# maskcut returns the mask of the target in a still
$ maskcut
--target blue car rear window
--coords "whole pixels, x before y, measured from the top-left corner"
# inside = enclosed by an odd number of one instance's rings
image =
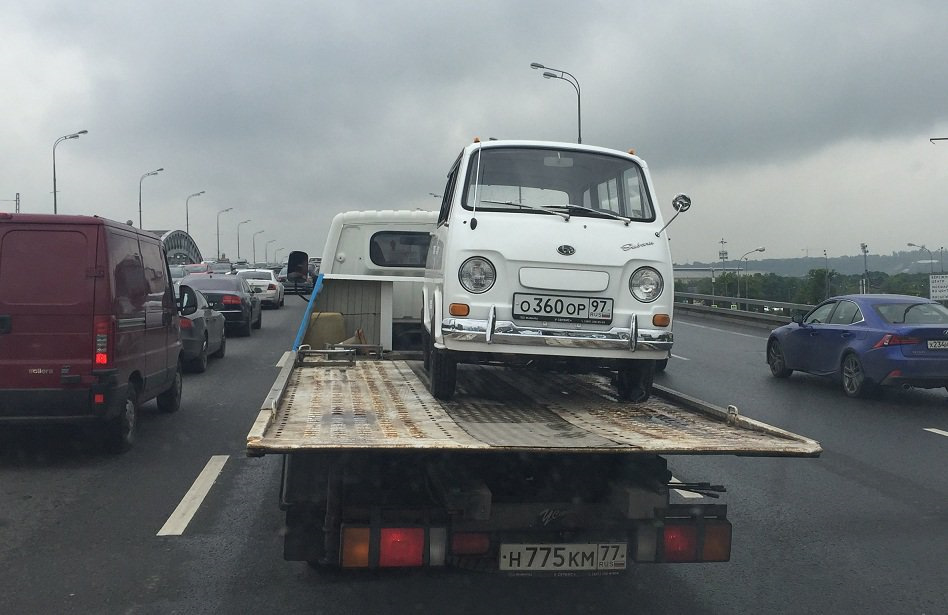
[[[908,303],[878,304],[873,306],[875,310],[883,319],[892,324],[944,325],[948,325],[948,310],[939,303]]]

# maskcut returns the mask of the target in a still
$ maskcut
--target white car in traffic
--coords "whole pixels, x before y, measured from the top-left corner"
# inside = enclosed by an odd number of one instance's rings
[[[269,269],[245,269],[236,271],[236,275],[245,279],[260,299],[262,304],[277,308],[284,306],[284,287],[282,283],[278,281],[274,272]]]

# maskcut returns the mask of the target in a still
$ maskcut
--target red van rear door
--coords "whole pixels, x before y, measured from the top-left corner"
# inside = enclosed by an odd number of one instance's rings
[[[77,385],[79,379],[89,384],[93,355],[93,306],[96,283],[105,283],[104,272],[96,267],[97,236],[100,225],[21,225],[13,224],[0,227],[0,387],[21,389],[50,388]]]

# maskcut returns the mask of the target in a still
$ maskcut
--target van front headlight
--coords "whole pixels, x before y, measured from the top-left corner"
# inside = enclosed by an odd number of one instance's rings
[[[480,257],[473,257],[466,260],[461,266],[459,270],[459,280],[462,287],[468,292],[478,294],[488,291],[493,285],[496,279],[496,271],[491,262],[484,258]]]
[[[633,273],[629,281],[629,287],[630,291],[636,299],[642,302],[647,303],[655,301],[662,293],[664,285],[663,279],[661,275],[656,269],[649,267],[641,267]]]

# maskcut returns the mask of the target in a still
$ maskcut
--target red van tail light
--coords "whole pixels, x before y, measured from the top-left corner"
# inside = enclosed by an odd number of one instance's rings
[[[224,295],[221,299],[221,303],[225,305],[240,305],[241,301],[240,297],[235,295]]]
[[[94,337],[93,362],[95,366],[108,366],[112,363],[113,353],[114,329],[114,321],[112,316],[96,316],[94,319]]]
[[[180,318],[180,329],[185,330],[189,330],[193,328],[193,323],[190,319],[186,318]]]

